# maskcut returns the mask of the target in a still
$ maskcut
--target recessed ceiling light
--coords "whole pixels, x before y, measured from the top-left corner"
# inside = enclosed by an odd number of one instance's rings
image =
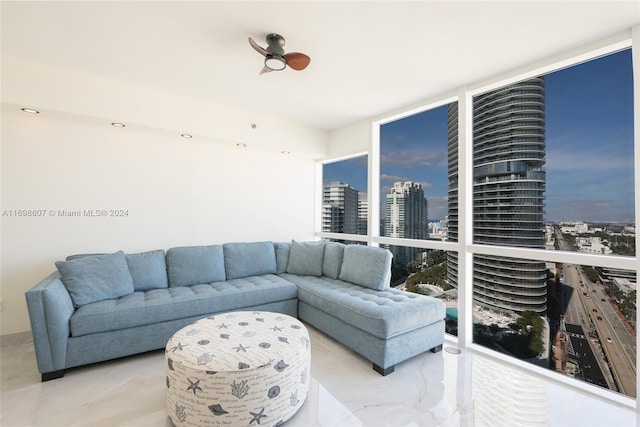
[[[117,127],[121,127],[121,128],[125,127],[125,124],[120,123],[116,122],[111,123],[112,126]]]
[[[280,152],[282,153],[281,154],[287,155],[290,154],[290,151],[284,150]]]
[[[247,146],[245,143],[238,143],[236,144],[238,147],[242,147],[243,148]]]
[[[21,108],[22,111],[27,113],[34,114],[39,114],[39,111],[34,109],[28,108]]]
[[[189,134],[188,134],[185,133],[180,135],[184,138],[192,138],[193,136]]]

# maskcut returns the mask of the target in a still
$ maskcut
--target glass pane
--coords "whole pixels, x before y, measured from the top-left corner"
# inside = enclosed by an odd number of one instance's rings
[[[323,194],[322,217],[322,231],[325,232],[366,235],[368,219],[367,180],[368,159],[366,155],[346,160],[323,164]]]
[[[624,249],[620,253],[610,237],[624,231],[624,225],[633,225],[635,216],[634,195],[633,135],[634,131],[633,119],[634,109],[631,50],[629,49],[546,75],[545,81],[546,133],[546,221],[551,223],[573,225],[579,228],[586,238],[591,237],[600,238],[603,247],[609,247],[613,254],[629,255]],[[579,246],[574,246],[570,250],[584,250]]]
[[[447,221],[451,208],[448,204],[448,169],[449,163],[457,164],[457,149],[451,150],[449,145],[447,127],[447,105],[436,108],[382,125],[380,129],[380,185],[381,189],[380,202],[381,221],[380,232],[381,236],[425,240],[447,240]],[[394,254],[395,258],[404,264],[410,262],[414,254],[412,249],[398,249]]]
[[[474,342],[560,373],[630,396],[635,396],[635,376],[636,274],[632,271],[546,262],[531,261],[500,257],[474,256],[473,315],[474,319]]]
[[[543,76],[530,79],[476,96],[473,100],[473,169],[474,242],[479,243],[553,250],[557,249],[627,256],[635,256],[633,133],[633,92],[631,50],[626,50]],[[449,120],[457,124],[457,111],[449,110]],[[449,230],[457,229],[457,219],[450,218]],[[457,133],[457,126],[452,126],[449,133]],[[450,194],[450,204],[456,199]]]

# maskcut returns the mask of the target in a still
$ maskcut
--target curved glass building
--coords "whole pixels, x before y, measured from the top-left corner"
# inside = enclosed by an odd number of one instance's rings
[[[540,77],[517,83],[474,97],[473,107],[473,203],[474,243],[529,248],[544,248],[545,240],[544,230],[545,152],[545,114],[544,79]],[[546,311],[546,271],[544,262],[534,262],[502,257],[475,255],[474,260],[473,291],[475,303],[492,310],[520,313],[528,309],[541,314]],[[450,104],[448,114],[449,163],[449,213],[448,234],[449,240],[458,240],[457,204],[458,200],[457,131],[457,104]],[[457,286],[458,255],[450,252],[448,260],[448,275],[451,285]]]

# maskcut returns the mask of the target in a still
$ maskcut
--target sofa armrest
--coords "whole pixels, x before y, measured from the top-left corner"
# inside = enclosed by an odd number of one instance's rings
[[[70,295],[62,282],[58,273],[54,272],[25,293],[30,320],[39,372],[44,373],[62,370],[65,368],[66,360],[67,344],[70,333],[69,319],[75,310]]]

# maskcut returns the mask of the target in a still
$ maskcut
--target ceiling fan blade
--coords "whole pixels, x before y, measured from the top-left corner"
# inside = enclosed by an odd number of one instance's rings
[[[259,53],[264,56],[266,56],[268,53],[265,49],[260,46],[250,37],[248,39],[250,45]]]
[[[260,71],[260,75],[273,71],[273,70],[265,66],[264,66],[262,70]]]
[[[302,53],[295,52],[291,52],[284,55],[287,65],[293,69],[298,71],[303,70],[309,65],[310,61],[310,57]]]

